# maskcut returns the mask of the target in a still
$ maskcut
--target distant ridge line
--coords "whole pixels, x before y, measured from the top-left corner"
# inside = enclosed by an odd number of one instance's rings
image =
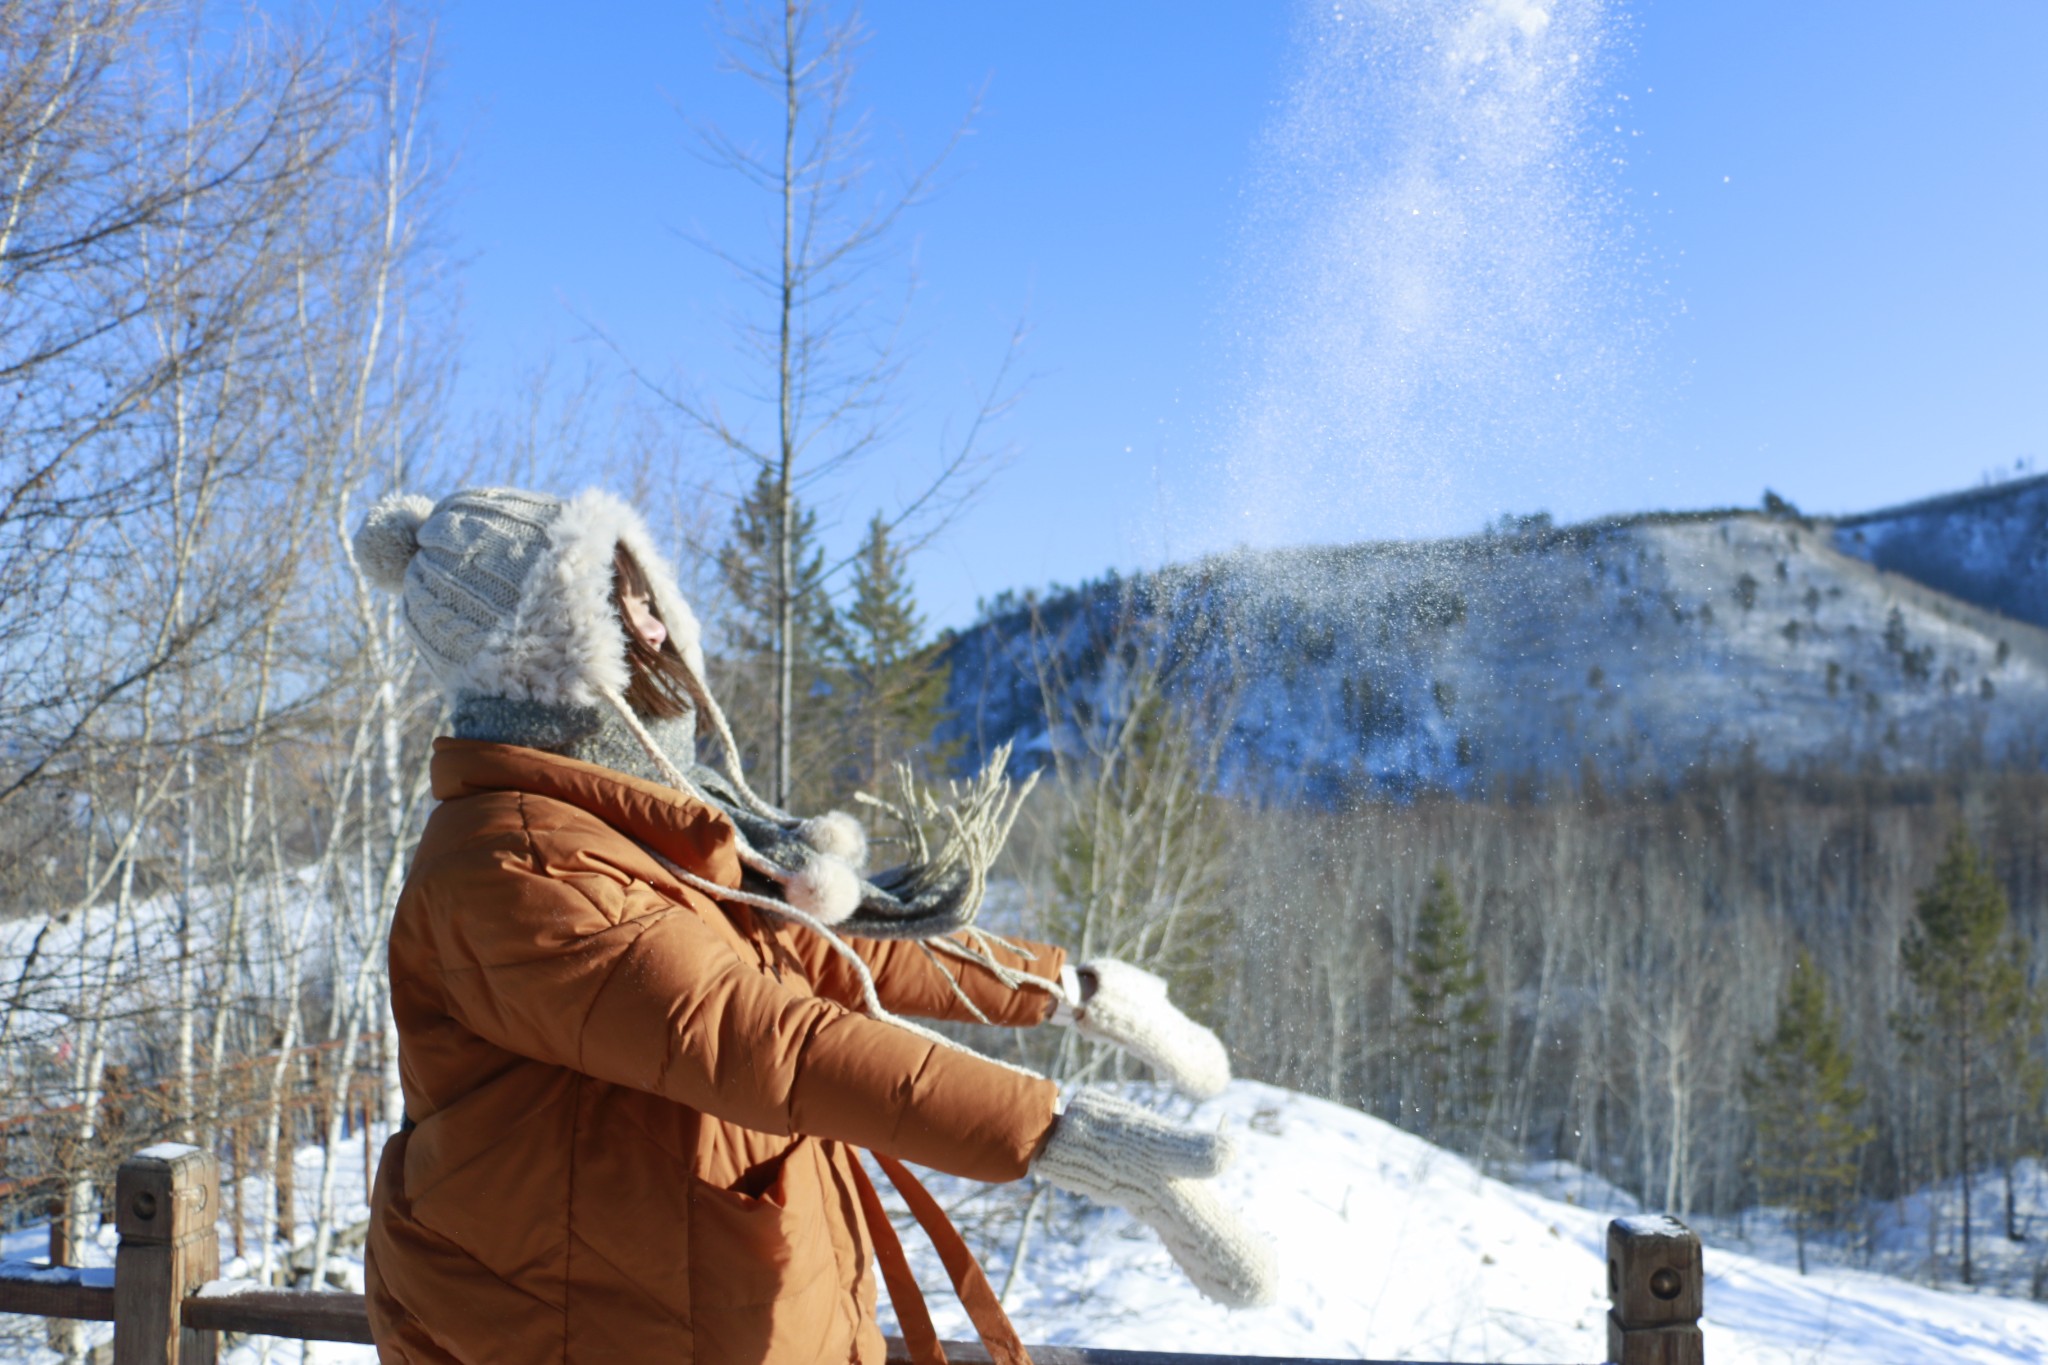
[[[1844,527],[1903,517],[1955,511],[2048,485],[2048,474],[2038,474],[1986,486],[1933,496],[1907,503],[1861,513],[1824,519]]]

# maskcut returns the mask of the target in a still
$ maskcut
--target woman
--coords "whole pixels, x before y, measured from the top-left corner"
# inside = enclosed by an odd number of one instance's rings
[[[1157,979],[1112,961],[1071,969],[1057,948],[1002,944],[971,929],[925,939],[923,929],[967,919],[991,850],[972,833],[1006,828],[999,782],[955,828],[969,832],[921,865],[863,877],[864,837],[845,815],[798,821],[750,792],[704,674],[697,625],[636,513],[612,497],[477,489],[443,498],[388,497],[365,518],[354,549],[370,579],[399,593],[409,631],[450,701],[453,737],[435,741],[431,780],[436,797],[394,919],[388,954],[408,1122],[383,1149],[366,1257],[369,1310],[382,1358],[393,1362],[882,1362],[869,1257],[895,1245],[853,1149],[994,1182],[1035,1172],[1059,1185],[1129,1208],[1157,1228],[1201,1289],[1229,1303],[1261,1302],[1271,1292],[1270,1254],[1216,1203],[1201,1180],[1228,1160],[1222,1139],[1165,1122],[1110,1095],[1081,1091],[1060,1112],[1053,1083],[948,1044],[900,1015],[1034,1026],[1055,1016],[1134,1051],[1191,1090],[1213,1092],[1228,1078],[1216,1040],[1167,1004]],[[906,1332],[931,1357],[921,1306],[906,1306],[899,1253],[884,1264]],[[697,762],[698,733],[717,737],[723,772]]]

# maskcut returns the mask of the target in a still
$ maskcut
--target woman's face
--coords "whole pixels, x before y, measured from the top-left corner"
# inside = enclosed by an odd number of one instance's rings
[[[667,628],[655,611],[648,595],[643,592],[637,592],[630,587],[622,587],[619,598],[628,629],[652,651],[659,652],[668,637]]]

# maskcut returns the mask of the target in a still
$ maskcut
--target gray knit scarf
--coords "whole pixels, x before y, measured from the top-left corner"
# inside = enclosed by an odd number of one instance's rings
[[[950,820],[936,803],[923,811],[904,811],[914,793],[889,811],[933,828],[930,842],[920,830],[907,861],[862,877],[860,907],[841,927],[843,932],[873,938],[926,939],[972,925],[985,893],[985,877],[1022,799],[1001,777],[1008,751],[1005,745],[984,773],[956,794],[965,800]],[[450,725],[456,738],[517,745],[595,764],[661,784],[665,779],[644,747],[609,708],[465,694],[458,697]],[[646,721],[644,727],[674,765],[731,819],[749,846],[785,867],[800,867],[811,854],[793,816],[778,821],[750,808],[723,772],[697,760],[697,726],[695,713],[679,717]],[[749,870],[749,888],[769,895],[779,889],[762,883]]]
[[[554,705],[504,697],[463,694],[457,700],[450,723],[455,738],[522,746],[605,767],[633,777],[659,783],[664,781],[651,756],[610,709],[593,705]],[[689,773],[696,765],[696,717],[694,711],[681,717],[647,721],[647,729],[677,768]]]

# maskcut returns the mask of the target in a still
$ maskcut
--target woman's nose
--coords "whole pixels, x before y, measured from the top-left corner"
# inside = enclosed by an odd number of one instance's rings
[[[642,636],[650,648],[659,651],[667,639],[667,628],[660,618],[650,615],[642,621],[640,628]]]

